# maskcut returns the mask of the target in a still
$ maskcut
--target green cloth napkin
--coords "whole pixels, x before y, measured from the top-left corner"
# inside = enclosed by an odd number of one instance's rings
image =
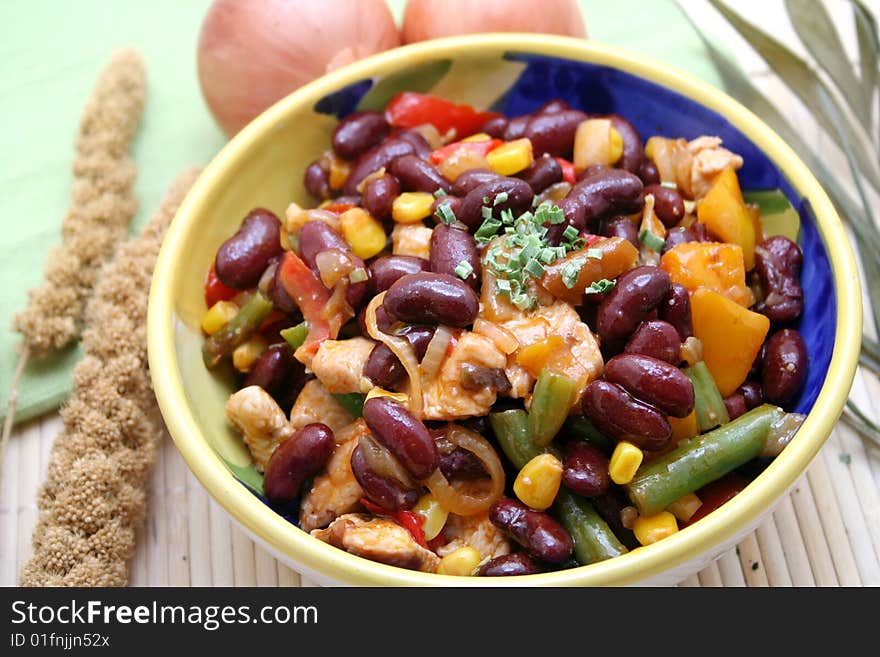
[[[59,239],[59,226],[69,204],[74,138],[82,111],[98,74],[115,48],[133,46],[145,57],[149,89],[144,116],[134,146],[134,158],[139,169],[136,190],[141,206],[134,223],[135,230],[151,215],[174,176],[188,165],[208,163],[225,141],[201,99],[196,73],[195,56],[198,33],[210,0],[152,0],[148,2],[120,2],[116,0],[79,0],[74,4],[57,0],[0,3],[0,24],[5,27],[0,47],[0,148],[4,163],[0,171],[0,219],[4,228],[0,246],[0,421],[4,417],[20,339],[11,329],[12,316],[26,306],[28,289],[40,285],[46,253]],[[719,79],[694,31],[672,0],[581,0],[590,38],[630,49],[684,69],[717,86]],[[70,391],[72,369],[81,352],[75,347],[43,360],[31,360],[19,385],[16,421],[32,418],[57,407]],[[399,21],[405,0],[388,0]]]

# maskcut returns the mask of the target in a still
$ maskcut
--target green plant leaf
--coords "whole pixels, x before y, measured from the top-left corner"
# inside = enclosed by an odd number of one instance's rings
[[[813,57],[821,68],[825,70],[867,132],[871,132],[871,102],[847,57],[846,52],[831,17],[822,2],[811,0],[785,0],[786,10],[793,26],[802,43]]]
[[[759,30],[743,19],[719,0],[707,0],[765,60],[770,67],[807,107],[811,108],[823,129],[844,149],[840,128],[851,146],[861,174],[875,189],[880,190],[880,177],[875,159],[866,149],[864,141],[857,136],[852,126],[845,120],[842,125],[835,125],[825,111],[819,111],[820,99],[820,90],[827,89],[822,81],[803,60],[783,45]]]
[[[861,81],[865,88],[869,99],[872,99],[878,88],[878,59],[880,59],[880,39],[876,20],[873,15],[860,0],[853,0],[853,12],[859,48],[860,70]],[[880,143],[880,131],[875,139]]]

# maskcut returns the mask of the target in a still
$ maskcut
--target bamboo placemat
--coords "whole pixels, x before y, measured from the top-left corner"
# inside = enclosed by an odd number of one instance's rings
[[[793,490],[753,533],[703,571],[681,582],[681,586],[880,586],[880,449],[863,441],[847,427],[840,423]],[[165,435],[152,479],[148,514],[132,565],[131,583],[136,586],[311,586],[310,582],[276,560],[247,537],[193,477],[169,437]],[[45,476],[50,445],[62,426],[56,413],[17,427],[9,444],[0,481],[0,586],[16,586],[21,568],[31,553],[31,533],[37,519],[36,491]],[[736,46],[736,37],[721,40],[738,53],[738,64],[773,98],[799,128],[804,139],[818,148],[832,170],[846,170],[844,156],[820,133],[808,109],[796,103],[766,71],[761,63]],[[880,420],[880,383],[875,377],[859,373],[853,387],[853,399],[876,420]],[[704,24],[710,19],[696,3],[680,0],[680,4]],[[829,2],[833,15],[845,23],[846,3]],[[775,21],[780,27],[778,37],[785,40],[787,26]],[[849,46],[855,43],[854,34],[845,40]]]

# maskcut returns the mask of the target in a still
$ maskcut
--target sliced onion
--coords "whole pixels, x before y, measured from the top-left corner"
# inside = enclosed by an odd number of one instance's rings
[[[335,338],[338,334],[339,329],[354,315],[354,311],[346,301],[347,281],[342,281],[340,284],[335,286],[331,295],[321,312],[321,316],[331,324],[331,335]]]
[[[491,168],[485,157],[473,149],[463,145],[441,161],[436,167],[445,178],[453,182],[465,171],[476,168]]]
[[[446,356],[447,351],[452,341],[453,333],[450,328],[440,325],[435,331],[426,349],[425,355],[421,363],[421,371],[428,380],[435,378]]]
[[[702,344],[700,340],[694,336],[689,336],[682,344],[680,350],[680,356],[682,360],[686,361],[689,365],[693,365],[702,360]]]
[[[397,459],[383,446],[374,439],[370,433],[361,436],[357,441],[370,470],[376,474],[386,479],[395,480],[407,488],[412,489],[418,488],[418,484]]]
[[[409,396],[409,409],[412,414],[421,419],[423,411],[422,387],[418,361],[410,344],[406,339],[386,334],[378,328],[376,318],[376,310],[383,302],[386,292],[382,292],[371,300],[365,310],[365,324],[370,337],[385,344],[398,358],[405,368],[409,381],[409,385],[406,391]]]
[[[427,123],[416,126],[413,129],[420,134],[427,142],[430,147],[435,150],[443,146],[447,142],[444,138],[433,124]]]
[[[356,267],[347,253],[339,249],[326,249],[319,252],[315,257],[315,263],[319,273],[322,283],[329,289],[333,289],[342,279],[347,279],[349,275]]]
[[[450,483],[438,467],[424,483],[444,509],[452,513],[467,516],[479,514],[488,511],[492,504],[504,494],[505,476],[503,466],[494,448],[483,436],[453,423],[446,434],[446,438],[455,445],[473,453],[482,463],[489,476],[489,486],[485,485],[485,479],[463,481]]]
[[[513,333],[492,322],[486,320],[482,318],[477,318],[474,323],[473,327],[473,331],[490,339],[504,354],[509,355],[515,352],[520,346],[519,342]]]

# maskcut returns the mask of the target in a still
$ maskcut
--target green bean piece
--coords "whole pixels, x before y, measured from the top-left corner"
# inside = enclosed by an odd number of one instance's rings
[[[564,424],[562,430],[568,437],[580,439],[588,442],[600,450],[609,455],[613,452],[616,442],[598,430],[589,419],[582,415],[575,415],[568,418]]]
[[[224,357],[232,353],[234,349],[243,343],[258,330],[263,322],[273,309],[273,303],[265,296],[257,290],[246,302],[229,322],[205,341],[202,350],[204,363],[209,370],[217,367]]]
[[[690,378],[694,386],[695,400],[695,409],[698,426],[701,433],[729,422],[729,416],[722,397],[712,376],[704,362],[700,361],[692,366],[684,369],[684,373]]]
[[[534,457],[544,452],[532,442],[529,430],[528,414],[522,409],[513,409],[489,414],[489,419],[497,441],[506,456],[516,468],[520,469]]]
[[[282,330],[280,332],[281,337],[287,342],[292,349],[296,350],[304,343],[308,335],[309,327],[307,322],[304,321],[296,325]]]
[[[533,443],[540,448],[549,444],[559,431],[568,416],[577,394],[577,382],[573,380],[553,372],[545,368],[540,374],[534,389],[528,417],[529,432]]]
[[[641,467],[631,482],[624,487],[630,499],[637,507],[641,515],[654,515],[676,500],[703,487],[757,457],[764,448],[771,425],[783,419],[785,413],[779,408],[765,403],[717,429],[689,440],[674,450]]]
[[[558,494],[555,503],[555,507],[558,517],[573,539],[574,545],[574,555],[579,565],[586,565],[618,556],[628,551],[588,500],[562,488]]]
[[[365,402],[366,395],[359,393],[334,393],[333,395],[337,402],[351,415],[356,418],[361,418],[363,411],[363,406]]]

